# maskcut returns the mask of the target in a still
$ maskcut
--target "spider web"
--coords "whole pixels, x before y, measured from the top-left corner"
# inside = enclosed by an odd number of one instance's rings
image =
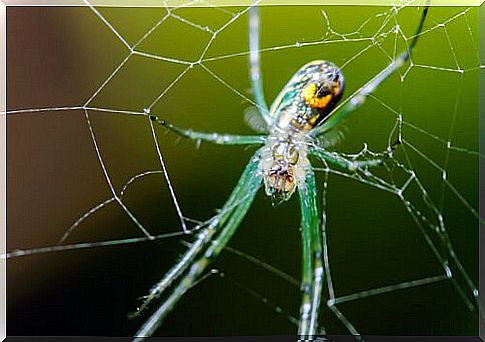
[[[149,121],[150,112],[182,127],[210,132],[251,133],[243,122],[244,110],[254,105],[247,74],[247,37],[248,7],[218,7],[204,0],[170,8],[103,8],[9,8],[8,152],[8,199],[9,335],[132,335],[150,312],[130,321],[126,316],[184,250],[180,241],[191,241],[183,232],[199,230],[223,204],[255,148],[215,146],[180,139]],[[477,45],[478,8],[432,8],[410,64],[382,85],[345,124],[345,140],[330,150],[358,161],[382,155],[398,138],[402,141],[382,168],[344,172],[315,161],[324,219],[326,278],[326,305],[322,305],[321,324],[327,334],[444,335],[476,335],[478,321],[477,227],[484,222],[478,213],[478,163],[483,157],[478,151],[478,74],[481,66]],[[295,334],[298,319],[300,256],[298,204],[294,200],[275,209],[261,193],[228,248],[180,303],[158,332],[163,335]],[[401,3],[393,7],[297,7],[269,6],[261,9],[262,36],[261,53],[266,99],[273,99],[299,66],[314,59],[328,59],[341,67],[347,81],[345,100],[403,51],[413,34],[423,10]],[[17,26],[27,18],[30,25]]]

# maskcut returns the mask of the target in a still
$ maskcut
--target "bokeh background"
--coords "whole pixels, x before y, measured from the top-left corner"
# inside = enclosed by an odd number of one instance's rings
[[[78,335],[131,336],[147,315],[133,321],[125,317],[184,250],[177,238],[152,242],[51,253],[8,260],[8,335]],[[111,196],[98,161],[83,111],[73,110],[8,114],[8,250],[53,246],[77,218]],[[124,59],[129,51],[88,7],[7,8],[8,109],[81,106]],[[328,180],[327,205],[330,263],[337,296],[443,273],[441,268],[420,231],[396,196],[332,174]],[[398,75],[384,84],[375,95],[422,130],[471,151],[478,151],[478,9],[440,7],[431,9],[424,29],[446,24],[422,36],[413,63],[437,68],[413,67],[402,83]],[[379,30],[386,7],[268,6],[261,9],[262,48],[284,47],[263,52],[262,59],[265,92],[269,103],[300,66],[314,59],[327,59],[344,66],[348,96],[390,62],[377,45],[360,53],[370,42],[364,39]],[[297,330],[285,314],[275,313],[276,306],[297,317],[300,297],[298,287],[225,250],[213,266],[225,272],[226,277],[212,276],[188,292],[157,333],[161,335],[247,335],[294,334]],[[478,313],[469,311],[450,280],[350,302],[340,307],[361,334],[408,335],[476,335]],[[158,140],[184,215],[204,221],[223,205],[254,149],[203,144],[198,149],[192,141],[181,140],[157,127]],[[242,114],[251,104],[199,66],[193,67],[153,107],[151,112],[180,126],[211,132],[250,133]],[[299,208],[296,195],[290,202],[275,208],[261,192],[230,245],[299,279],[300,270]],[[147,117],[90,112],[92,126],[112,183],[118,191],[134,174],[160,168]],[[217,29],[243,8],[179,8],[136,49],[177,60],[196,61],[209,43],[210,34],[200,28]],[[133,55],[95,99],[90,106],[140,112],[161,94],[184,71],[184,65]],[[246,97],[250,97],[247,69],[247,13],[220,32],[207,50],[204,65]],[[152,234],[177,231],[180,226],[164,180],[158,173],[135,181],[124,194],[124,202]],[[440,166],[447,164],[448,179],[474,209],[478,207],[478,158],[470,153],[448,151],[445,144],[405,125],[402,136]],[[371,99],[347,121],[346,139],[333,149],[349,153],[358,152],[366,142],[372,151],[383,151],[396,118],[392,112]],[[445,185],[441,211],[456,252],[473,281],[477,284],[477,219]],[[111,204],[87,219],[69,238],[66,243],[93,242],[142,235],[118,206]],[[101,8],[97,9],[130,44],[134,44],[168,12],[163,8]],[[413,167],[439,208],[442,185],[441,173],[417,153],[407,148]],[[296,42],[320,41],[330,32],[321,10],[326,12],[333,31],[344,33],[358,31],[342,42],[295,47]],[[416,8],[407,8],[394,17],[408,36],[413,34],[421,12]],[[344,326],[325,308],[320,314],[329,334],[347,334]],[[382,41],[382,49],[393,52],[394,40],[391,36]],[[467,72],[461,73],[438,69],[457,69],[457,64]],[[404,49],[403,41],[398,39],[396,49]],[[416,194],[416,204],[427,210]],[[398,150],[396,157],[403,161],[404,154]],[[264,304],[259,296],[267,298],[269,304]]]

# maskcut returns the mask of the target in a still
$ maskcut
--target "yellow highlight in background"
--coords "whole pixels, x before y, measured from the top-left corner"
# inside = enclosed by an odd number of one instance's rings
[[[428,0],[401,1],[383,0],[306,0],[302,1],[290,0],[263,0],[259,1],[249,0],[212,0],[208,1],[204,0],[195,1],[181,0],[168,0],[162,3],[160,0],[93,0],[89,1],[77,0],[1,0],[6,6],[84,6],[88,5],[97,6],[126,7],[175,7],[182,6],[186,7],[239,6],[250,6],[254,4],[261,5],[354,5],[391,6],[423,6],[427,4]],[[480,6],[485,0],[431,0],[429,6]]]

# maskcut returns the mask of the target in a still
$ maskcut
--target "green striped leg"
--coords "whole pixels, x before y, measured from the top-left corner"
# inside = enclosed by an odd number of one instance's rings
[[[269,114],[269,110],[265,98],[263,88],[263,81],[261,69],[260,50],[260,31],[259,8],[260,7],[254,6],[249,9],[249,71],[252,90],[258,110],[268,127],[272,124],[272,120]]]
[[[425,19],[427,15],[429,7],[425,7],[415,34],[412,41],[409,46],[407,51],[400,54],[399,57],[390,64],[367,83],[356,93],[348,99],[346,103],[329,116],[317,127],[310,132],[310,135],[314,137],[329,131],[337,126],[344,119],[358,108],[363,105],[368,96],[372,94],[377,89],[379,85],[399,70],[410,58],[412,52],[418,40],[424,24]]]
[[[169,296],[143,325],[134,336],[138,337],[133,341],[142,341],[144,337],[151,336],[156,330],[181,297],[188,291],[202,274],[207,266],[214,258],[218,256],[238,227],[247,212],[255,197],[261,185],[262,178],[259,172],[259,153],[258,151],[248,164],[230,198],[221,211],[221,218],[212,225],[212,231],[209,238],[206,238],[205,242],[200,244],[200,248],[192,253],[195,256],[206,245],[208,245],[197,260],[192,263],[193,257],[185,263],[182,270],[179,275],[190,266],[190,268],[175,287]],[[216,231],[220,231],[219,235],[214,240],[213,238]]]
[[[321,224],[320,214],[317,205],[317,197],[315,177],[310,165],[306,171],[306,179],[304,184],[299,184],[298,188],[301,210],[301,229],[303,249],[303,271],[301,284],[302,296],[302,302],[300,310],[300,318],[298,334],[301,339],[313,338],[317,334],[318,324],[318,316],[320,308],[323,279],[324,274],[322,237],[320,232]]]
[[[187,138],[198,141],[204,141],[224,145],[259,145],[264,144],[266,140],[264,136],[235,135],[226,134],[210,133],[198,132],[188,129],[181,128],[174,125],[153,115],[150,115],[150,119],[155,122],[163,126],[181,136]]]
[[[250,164],[242,175],[237,186],[233,191],[223,207],[218,214],[211,219],[209,225],[203,229],[196,235],[196,239],[190,246],[177,263],[152,287],[137,311],[129,315],[133,318],[140,315],[149,305],[155,299],[159,298],[162,293],[181,275],[186,271],[195,258],[202,250],[220,228],[227,220],[232,212],[236,209],[240,202],[245,200],[246,189],[241,185],[247,183],[251,177],[253,177],[252,173],[257,172],[252,165],[250,173],[248,169]]]
[[[376,167],[381,165],[385,162],[387,155],[384,155],[382,159],[356,160],[350,160],[341,156],[337,154],[332,153],[320,147],[312,147],[309,152],[311,156],[312,155],[327,163],[327,165],[332,166],[349,171],[355,171],[359,169],[370,167]]]

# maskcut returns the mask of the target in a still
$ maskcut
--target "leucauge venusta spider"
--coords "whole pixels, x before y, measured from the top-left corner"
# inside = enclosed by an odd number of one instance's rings
[[[329,151],[321,143],[350,114],[363,105],[367,97],[373,93],[379,85],[396,72],[408,61],[421,33],[428,10],[427,5],[423,10],[417,29],[406,50],[341,105],[336,107],[344,92],[344,77],[339,68],[331,62],[320,60],[310,62],[301,67],[288,82],[269,108],[265,100],[260,66],[259,43],[259,20],[258,7],[250,7],[249,18],[249,70],[252,89],[261,120],[259,127],[266,134],[247,136],[197,132],[175,126],[153,115],[149,119],[164,126],[182,137],[224,145],[262,145],[248,163],[232,193],[218,214],[214,216],[206,227],[198,231],[193,242],[179,260],[150,291],[137,312],[142,311],[166,290],[173,290],[136,333],[137,339],[152,335],[179,300],[196,282],[211,261],[219,255],[235,232],[249,209],[262,183],[268,196],[276,203],[287,201],[294,192],[298,192],[301,212],[302,268],[301,288],[302,298],[300,307],[298,335],[305,338],[311,338],[319,333],[318,320],[324,282],[323,241],[321,231],[321,213],[318,207],[316,180],[309,157],[313,157],[328,165],[352,172],[382,165],[385,159],[399,142],[399,138],[380,158],[363,160],[351,159]]]

